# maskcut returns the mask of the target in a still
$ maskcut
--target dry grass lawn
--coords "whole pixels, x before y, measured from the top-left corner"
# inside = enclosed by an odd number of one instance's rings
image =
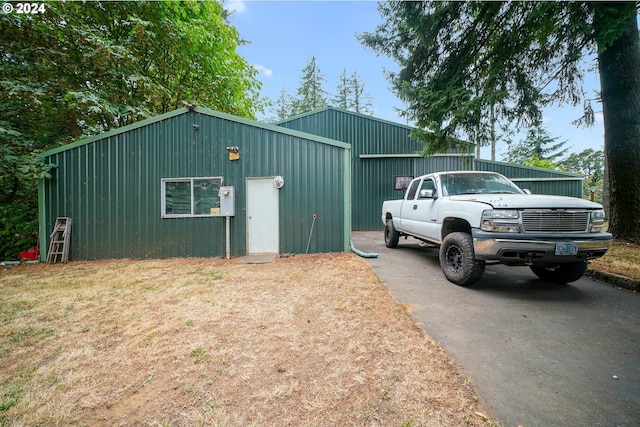
[[[640,245],[622,241],[614,240],[611,247],[604,256],[604,257],[591,261],[590,268],[606,272],[621,275],[636,280],[640,280]]]
[[[0,271],[0,425],[15,426],[51,425],[170,426],[298,426],[358,425],[367,426],[473,426],[496,425],[484,417],[476,392],[462,372],[413,320],[407,308],[395,302],[365,261],[352,253],[283,257],[270,264],[249,265],[219,259],[124,260],[4,267]]]

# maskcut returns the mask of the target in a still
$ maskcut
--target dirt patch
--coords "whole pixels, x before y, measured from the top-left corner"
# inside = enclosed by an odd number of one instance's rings
[[[238,264],[234,260],[206,259],[76,262],[65,265],[25,265],[5,268],[0,275],[0,425],[63,425],[264,426],[365,425],[432,426],[496,425],[485,418],[475,390],[462,372],[414,321],[407,308],[393,301],[384,285],[360,257],[348,253],[296,256],[265,264]]]

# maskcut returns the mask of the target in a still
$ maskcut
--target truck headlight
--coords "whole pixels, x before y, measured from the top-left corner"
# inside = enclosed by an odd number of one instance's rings
[[[483,212],[480,226],[481,230],[491,232],[518,233],[521,231],[519,220],[520,216],[519,212],[516,210],[495,210],[491,209]]]
[[[590,226],[589,228],[590,232],[602,232],[605,227],[604,221],[605,223],[605,214],[604,210],[594,210],[596,211],[591,211],[590,216]]]

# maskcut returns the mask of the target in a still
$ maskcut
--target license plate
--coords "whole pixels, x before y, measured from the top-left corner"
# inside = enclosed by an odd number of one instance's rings
[[[578,244],[576,243],[556,243],[555,255],[577,255],[578,251]]]

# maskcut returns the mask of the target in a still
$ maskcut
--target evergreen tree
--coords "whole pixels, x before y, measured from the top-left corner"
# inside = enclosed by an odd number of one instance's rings
[[[518,163],[531,166],[542,167],[554,169],[557,168],[560,158],[566,154],[569,149],[566,145],[569,141],[558,141],[560,137],[552,137],[547,130],[539,126],[529,129],[526,137],[509,149],[506,159],[509,162]]]
[[[326,107],[328,98],[335,107],[364,114],[373,114],[373,107],[370,95],[365,92],[364,83],[356,71],[349,77],[345,68],[340,75],[335,95],[331,95],[323,89],[322,83],[327,82],[317,65],[315,55],[307,64],[302,71],[302,76],[296,97],[289,96],[283,87],[279,99],[274,102],[272,110],[275,117],[268,121],[279,121],[295,115],[321,108]]]
[[[316,59],[314,55],[302,71],[302,77],[293,102],[292,114],[294,115],[313,110],[325,107],[327,106],[327,93],[323,88],[323,84],[326,80],[316,63]]]
[[[339,82],[336,90],[336,94],[334,98],[332,98],[333,105],[337,107],[342,109],[349,110],[352,108],[352,84],[351,79],[347,77],[346,69],[343,69],[343,71],[339,78]]]
[[[369,115],[373,114],[373,105],[369,93],[366,93],[364,88],[365,84],[361,80],[356,71],[354,71],[349,81],[351,88],[352,100],[350,109],[356,113],[369,114]]]
[[[285,88],[283,87],[280,92],[280,96],[275,103],[275,121],[280,121],[285,119],[291,116],[292,108],[292,101],[290,96],[286,92]]]

